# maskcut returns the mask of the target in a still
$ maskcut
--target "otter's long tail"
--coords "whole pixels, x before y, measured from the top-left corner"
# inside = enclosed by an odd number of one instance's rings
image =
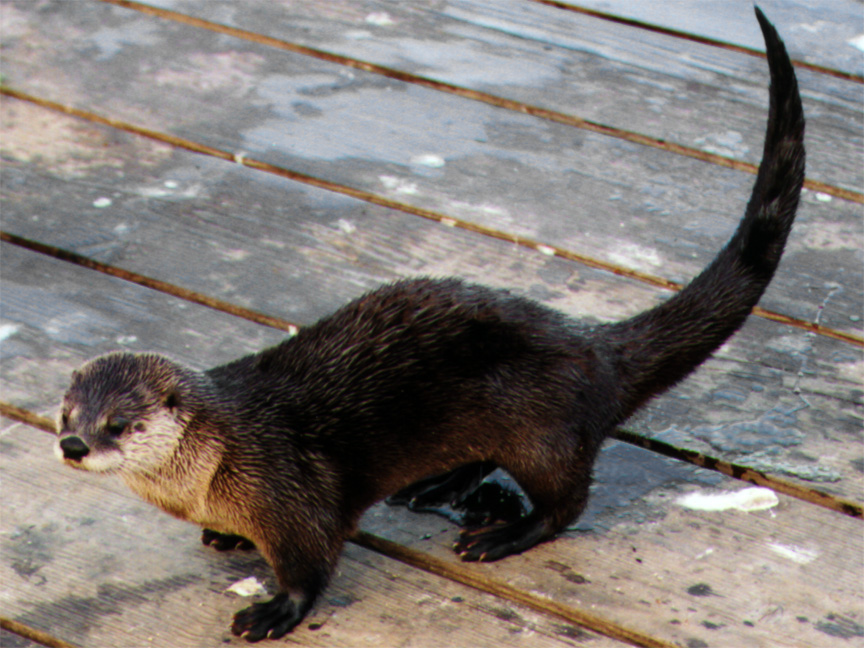
[[[623,390],[623,415],[627,416],[649,398],[673,385],[691,372],[740,327],[768,284],[778,264],[794,218],[804,177],[804,118],[795,74],[783,43],[771,24],[757,7],[756,15],[764,35],[771,78],[769,114],[762,161],[746,212],[734,236],[710,265],[683,290],[663,304],[632,319],[610,326],[607,332],[618,354]]]

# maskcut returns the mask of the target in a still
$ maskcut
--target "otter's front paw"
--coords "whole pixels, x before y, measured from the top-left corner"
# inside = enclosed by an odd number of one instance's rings
[[[243,550],[247,550],[254,549],[254,544],[250,541],[242,536],[231,534],[224,534],[208,529],[204,529],[202,533],[202,543],[207,546],[211,546],[218,551],[227,551],[236,549]]]
[[[236,636],[241,636],[250,642],[256,642],[265,638],[277,639],[285,635],[301,622],[305,615],[290,598],[288,594],[283,592],[278,594],[269,601],[255,604],[236,613],[230,631]]]

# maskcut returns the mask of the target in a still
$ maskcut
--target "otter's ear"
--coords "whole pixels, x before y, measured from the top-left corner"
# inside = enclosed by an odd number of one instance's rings
[[[173,413],[180,404],[180,394],[175,390],[173,390],[167,394],[163,403],[164,407],[168,409]]]

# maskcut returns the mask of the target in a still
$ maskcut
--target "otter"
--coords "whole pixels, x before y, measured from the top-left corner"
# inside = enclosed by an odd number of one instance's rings
[[[602,442],[643,403],[687,376],[742,325],[775,273],[795,215],[804,176],[804,117],[793,67],[775,29],[757,7],[756,14],[765,39],[771,78],[769,115],[762,160],[746,212],[731,240],[688,286],[657,307],[618,323],[588,325],[524,298],[452,278],[402,280],[370,292],[276,346],[205,371],[196,371],[157,354],[112,353],[92,360],[74,373],[59,413],[56,451],[67,466],[120,476],[136,494],[173,515],[204,527],[202,541],[219,549],[256,546],[274,569],[280,590],[272,599],[239,611],[232,621],[231,632],[250,641],[281,637],[301,622],[332,575],[343,545],[367,507],[385,498],[416,508],[466,500],[494,468],[504,468],[524,490],[532,507],[527,514],[517,507],[490,523],[463,527],[454,549],[465,561],[494,561],[549,540],[579,516],[586,504],[593,465]]]

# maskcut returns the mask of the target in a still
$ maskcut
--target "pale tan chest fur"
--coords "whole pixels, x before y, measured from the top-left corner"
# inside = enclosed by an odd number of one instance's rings
[[[191,453],[184,449],[176,452],[170,461],[154,471],[122,473],[122,477],[130,489],[146,501],[157,506],[175,517],[217,530],[226,525],[220,518],[218,507],[213,506],[210,495],[210,483],[221,462],[221,451],[216,447],[204,446]]]

